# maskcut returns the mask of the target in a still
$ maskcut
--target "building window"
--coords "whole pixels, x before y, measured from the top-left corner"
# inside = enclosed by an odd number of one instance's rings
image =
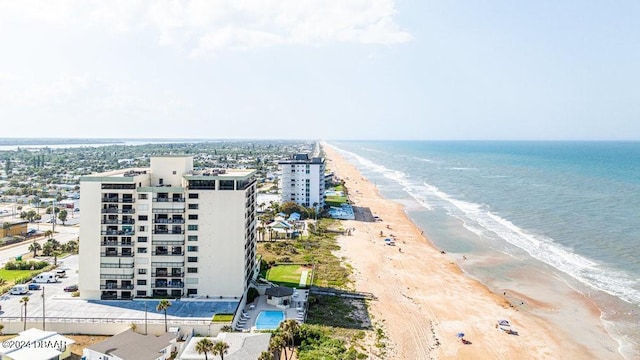
[[[148,282],[144,279],[138,279],[137,281],[137,285],[146,285],[147,283]]]
[[[138,274],[143,275],[147,273],[147,269],[141,268],[142,269],[138,269]]]
[[[189,214],[188,217],[189,220],[198,220],[198,215],[196,214]]]
[[[139,226],[139,231],[142,232],[146,231],[146,227],[144,226]]]
[[[197,252],[198,250],[198,246],[188,246],[187,249],[187,251],[193,252]]]
[[[197,193],[189,193],[188,196],[189,199],[197,199],[199,198],[199,194]]]
[[[198,273],[198,268],[192,267],[188,267],[187,269],[187,273]]]
[[[148,240],[149,239],[145,236],[142,236],[138,237],[138,242],[142,243],[146,243]]]
[[[198,236],[196,235],[189,235],[188,237],[188,241],[198,241]]]
[[[140,297],[145,297],[147,296],[147,292],[146,291],[138,290],[137,292],[137,296]]]
[[[197,295],[197,289],[188,289],[187,291],[187,295]]]
[[[148,194],[138,194],[138,199],[144,200],[148,199]]]
[[[174,170],[173,172],[172,170],[172,174],[175,175],[178,173]]]
[[[142,253],[147,253],[147,249],[146,247],[142,247],[137,249],[137,253],[144,254]]]
[[[188,204],[188,209],[193,210],[197,210],[198,208],[198,204]]]
[[[196,257],[188,257],[188,260],[186,261],[191,262],[197,262],[198,260],[198,258]]]
[[[191,231],[197,231],[198,229],[198,225],[194,224],[189,224],[187,227],[188,230]]]
[[[146,221],[148,220],[148,216],[146,215],[139,215],[138,218],[139,221]]]

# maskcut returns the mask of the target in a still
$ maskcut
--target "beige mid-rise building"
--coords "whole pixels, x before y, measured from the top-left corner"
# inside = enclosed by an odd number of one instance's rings
[[[151,158],[150,168],[121,170],[82,177],[80,207],[82,211],[80,234],[80,266],[79,285],[81,297],[91,299],[125,299],[154,296],[228,298],[241,297],[253,277],[256,266],[256,183],[254,170],[194,170],[192,156],[163,156]]]

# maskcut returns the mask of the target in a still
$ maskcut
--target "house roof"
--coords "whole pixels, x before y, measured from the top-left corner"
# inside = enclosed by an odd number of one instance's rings
[[[209,339],[214,343],[220,341],[226,342],[229,346],[228,352],[223,359],[227,360],[234,360],[257,359],[261,352],[268,350],[271,334],[267,333],[228,333],[220,332],[217,337]],[[192,337],[179,358],[181,360],[205,360],[205,354],[199,354],[194,350],[197,343],[203,337]],[[219,357],[208,356],[209,359],[219,359]]]
[[[176,334],[172,333],[166,333],[159,336],[139,334],[130,329],[101,342],[92,345],[86,348],[107,355],[113,355],[125,359],[148,360],[156,360],[159,356],[159,351],[169,346],[172,340],[176,339]]]
[[[19,335],[0,344],[0,357],[5,358],[1,355],[5,355],[9,358],[16,360],[44,360],[53,358],[63,353],[66,347],[76,342],[75,341],[51,331],[44,331],[34,328],[20,332]],[[41,344],[50,344],[50,346],[25,346],[19,344],[40,343],[40,341],[45,342]]]
[[[280,297],[291,296],[293,293],[293,289],[288,287],[280,286],[276,286],[278,287],[273,287],[267,288],[264,293],[268,296]]]
[[[268,224],[267,223],[267,227],[274,228],[284,229],[288,229],[292,227],[292,225],[285,221],[275,221]]]

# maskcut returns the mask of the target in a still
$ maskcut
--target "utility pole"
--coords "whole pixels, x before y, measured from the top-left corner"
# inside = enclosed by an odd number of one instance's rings
[[[147,301],[145,301],[145,335],[147,335],[148,334],[147,329],[147,323],[148,325],[147,316]]]
[[[45,330],[45,294],[45,286],[42,286],[42,294],[41,294],[43,301],[43,309],[42,326],[44,332]]]
[[[52,236],[56,235],[55,234],[56,217],[55,206],[55,199],[54,197],[52,204]]]

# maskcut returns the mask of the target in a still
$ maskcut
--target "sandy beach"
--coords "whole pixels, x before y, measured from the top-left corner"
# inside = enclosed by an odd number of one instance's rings
[[[355,229],[350,236],[341,236],[338,241],[342,249],[340,253],[354,269],[355,288],[359,291],[372,292],[378,299],[371,302],[370,311],[374,321],[382,322],[390,343],[386,358],[393,359],[622,359],[616,350],[616,343],[607,334],[599,318],[599,309],[592,309],[584,321],[592,338],[599,338],[601,343],[592,343],[551,323],[535,312],[556,312],[554,306],[507,289],[503,293],[495,294],[481,283],[464,274],[456,262],[466,260],[453,257],[436,249],[407,216],[402,205],[382,198],[374,185],[367,180],[332,148],[323,144],[327,159],[327,168],[335,172],[339,178],[344,180],[355,209],[363,209],[382,218],[380,222],[344,221],[342,227]],[[496,327],[499,319],[508,320],[511,328],[519,335],[511,335]],[[396,246],[386,246],[383,239],[393,236],[396,240]],[[463,344],[457,333],[463,333],[469,344]],[[586,303],[582,307],[589,309],[590,304]]]

